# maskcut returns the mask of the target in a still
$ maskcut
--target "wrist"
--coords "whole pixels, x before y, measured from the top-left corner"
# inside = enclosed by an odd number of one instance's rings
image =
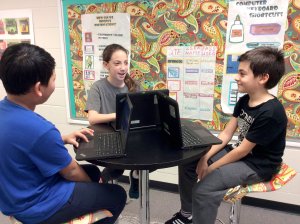
[[[66,139],[68,138],[64,135],[60,136],[62,137],[62,141],[63,141],[65,145],[66,143]]]
[[[209,160],[210,156],[207,154],[205,154],[201,159],[206,162]]]

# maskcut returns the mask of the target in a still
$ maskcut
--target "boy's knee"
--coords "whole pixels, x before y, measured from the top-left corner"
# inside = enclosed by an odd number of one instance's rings
[[[200,182],[198,182],[198,183],[194,185],[192,192],[193,196],[193,198],[203,198],[207,196],[207,194],[208,196],[210,192],[205,190],[206,189],[202,188],[202,186]]]

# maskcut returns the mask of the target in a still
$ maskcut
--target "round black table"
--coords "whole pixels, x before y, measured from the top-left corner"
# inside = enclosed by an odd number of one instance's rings
[[[149,192],[149,170],[152,170],[176,166],[194,161],[198,159],[208,151],[210,147],[196,148],[195,149],[183,150],[178,146],[174,145],[170,139],[166,136],[157,128],[146,128],[148,129],[130,130],[130,131],[126,147],[126,157],[96,160],[89,160],[88,162],[98,165],[115,169],[139,170],[140,205],[140,223],[145,224],[150,224]],[[103,124],[96,124],[89,127],[95,131],[95,135],[100,132],[110,132],[114,131],[109,125]]]

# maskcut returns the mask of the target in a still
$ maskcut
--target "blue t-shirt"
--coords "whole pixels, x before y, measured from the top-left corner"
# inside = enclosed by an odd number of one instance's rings
[[[0,102],[0,201],[0,209],[4,214],[13,216],[23,222],[32,224],[40,222],[47,219],[62,207],[68,200],[73,192],[75,183],[64,179],[59,173],[59,171],[69,165],[72,159],[65,147],[60,133],[53,124],[34,112],[11,102],[6,98]]]

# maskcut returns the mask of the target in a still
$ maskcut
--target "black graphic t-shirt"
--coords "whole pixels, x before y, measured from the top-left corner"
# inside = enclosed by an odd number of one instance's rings
[[[256,145],[251,152],[245,157],[242,160],[254,170],[265,180],[269,180],[276,171],[278,166],[282,161],[282,157],[285,147],[285,143],[287,123],[287,118],[283,107],[276,97],[255,107],[249,107],[249,95],[247,94],[240,98],[235,107],[233,115],[238,119],[239,134],[237,143],[232,146],[237,147],[242,142],[244,138],[251,142],[256,143]]]

